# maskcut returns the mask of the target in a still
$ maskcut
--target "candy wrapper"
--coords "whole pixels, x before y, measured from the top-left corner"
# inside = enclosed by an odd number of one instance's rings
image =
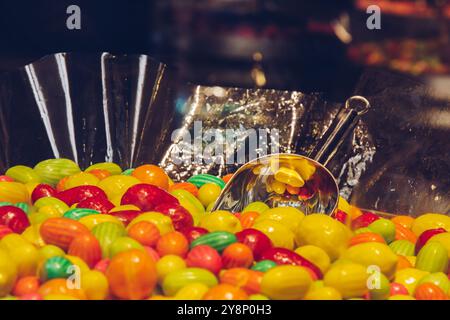
[[[4,75],[0,80],[0,171],[16,164],[34,165],[41,160],[54,157],[64,157],[76,160],[83,169],[95,162],[110,161],[118,163],[124,169],[144,163],[159,163],[174,180],[183,180],[197,173],[207,173],[218,175],[233,172],[241,165],[253,157],[276,152],[298,153],[307,156],[319,142],[343,104],[325,101],[320,95],[289,91],[196,86],[192,84],[178,84],[170,68],[144,55],[129,55],[117,56],[107,53],[86,55],[62,53],[44,58],[17,71]],[[327,166],[338,181],[342,196],[361,206],[389,212],[412,213],[435,210],[448,213],[448,200],[433,202],[429,184],[427,189],[417,189],[418,201],[405,206],[404,199],[411,194],[410,188],[401,189],[408,172],[399,172],[400,180],[394,175],[397,162],[393,162],[392,152],[401,145],[411,144],[406,150],[410,152],[424,148],[423,142],[414,138],[406,125],[401,136],[394,134],[399,123],[393,114],[383,111],[403,107],[389,103],[389,95],[383,90],[383,99],[378,99],[379,92],[368,91],[368,75],[357,89],[357,94],[366,95],[374,108],[359,122],[354,131],[344,142]],[[424,167],[416,166],[416,161],[401,154],[398,159],[407,162],[409,170],[419,169],[420,174],[413,176],[437,185],[440,192],[448,190],[448,156],[442,155],[437,148],[430,156],[434,159],[441,159],[443,163],[430,162]],[[427,175],[427,168],[436,170],[441,177]],[[227,130],[233,132],[233,138],[227,140]],[[258,143],[254,146],[249,142],[256,137]],[[428,202],[420,201],[426,194]],[[396,189],[391,191],[393,183],[397,183]],[[401,93],[408,97],[408,89]],[[430,148],[434,139],[430,135]]]

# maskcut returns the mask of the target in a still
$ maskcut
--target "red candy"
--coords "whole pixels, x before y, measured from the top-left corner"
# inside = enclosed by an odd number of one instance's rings
[[[126,226],[135,218],[143,212],[136,210],[123,210],[121,211],[109,212],[108,214],[116,217]]]
[[[71,206],[74,204],[79,203],[86,199],[98,196],[103,196],[106,200],[107,198],[106,194],[103,190],[96,186],[88,185],[84,185],[82,186],[78,186],[58,193],[54,196],[69,205],[67,206]]]
[[[421,233],[416,242],[415,249],[415,254],[417,255],[422,247],[426,244],[429,239],[435,235],[442,233],[446,233],[447,231],[443,228],[436,228],[438,229],[433,229],[427,230]]]
[[[399,295],[409,295],[409,293],[405,286],[399,283],[394,282],[390,284],[390,296]]]
[[[130,204],[139,207],[143,211],[153,211],[158,205],[163,204],[169,204],[178,205],[179,203],[177,199],[170,194],[164,190],[155,186],[148,184],[138,184],[131,187],[126,191],[121,200],[121,205],[126,205]]]
[[[182,231],[184,235],[185,235],[189,242],[190,243],[194,240],[203,235],[208,233],[208,230],[200,227],[189,227],[191,228],[186,228]]]
[[[377,215],[373,213],[369,212],[364,212],[364,213],[352,221],[352,227],[354,230],[357,229],[369,226],[371,223],[379,219],[380,217]]]
[[[19,234],[23,232],[30,224],[29,220],[25,212],[21,209],[17,207],[13,206],[0,206],[0,225],[6,226],[14,232]]]
[[[222,267],[222,261],[221,257],[217,251],[211,247],[206,245],[199,245],[195,247],[187,254],[186,261],[188,267],[192,267],[203,268],[208,270],[215,274],[218,274]]]
[[[96,263],[93,269],[99,271],[103,273],[105,273],[109,265],[110,261],[108,258],[106,258],[101,260],[97,263]]]
[[[102,214],[106,214],[111,210],[114,208],[114,204],[111,203],[105,196],[101,195],[98,195],[93,197],[87,198],[78,203],[77,208],[84,208],[96,210],[102,213]]]
[[[193,219],[190,213],[184,208],[178,204],[168,203],[164,203],[155,207],[155,211],[162,213],[170,217],[175,230],[180,231],[184,230],[184,229],[192,227],[194,223]]]
[[[332,217],[337,220],[344,224],[346,224],[348,220],[348,215],[344,211],[338,210],[337,211],[333,213]]]
[[[308,260],[294,252],[285,248],[270,248],[261,256],[261,260],[271,260],[275,262],[280,265],[296,265],[305,267],[311,270],[315,275],[318,279],[322,278],[322,273],[320,269]]]
[[[54,197],[57,193],[56,189],[54,189],[51,185],[45,184],[38,184],[34,189],[31,195],[32,204],[33,203],[34,203],[41,198],[46,197]]]
[[[264,233],[260,231],[255,229],[249,228],[250,229],[245,229],[235,234],[239,242],[244,244],[248,246],[252,251],[254,259],[257,261],[261,260],[261,255],[265,252],[272,247],[271,241]]]

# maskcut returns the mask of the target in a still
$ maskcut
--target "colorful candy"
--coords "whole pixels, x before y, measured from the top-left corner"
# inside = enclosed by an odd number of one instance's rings
[[[270,207],[269,203],[251,202],[241,212],[211,211],[229,176],[222,178],[204,174],[193,176],[186,182],[173,182],[160,167],[147,164],[123,172],[118,165],[107,162],[95,164],[83,171],[72,160],[52,159],[39,163],[34,169],[23,166],[12,167],[0,179],[0,298],[28,300],[180,299],[233,300],[301,299],[306,300],[339,300],[343,299],[370,300],[445,300],[449,298],[450,221],[447,215],[430,213],[414,218],[405,215],[388,218],[356,207],[340,197],[337,210],[329,216],[318,213],[306,215],[296,207]],[[315,173],[313,168],[287,164],[270,168],[275,176],[267,180],[270,192],[310,197],[307,179]]]

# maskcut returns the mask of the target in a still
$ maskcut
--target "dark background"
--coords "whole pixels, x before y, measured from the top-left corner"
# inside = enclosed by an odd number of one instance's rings
[[[263,70],[266,78],[264,87],[312,92],[320,91],[338,101],[350,95],[361,72],[361,68],[348,61],[345,54],[345,46],[332,34],[305,31],[307,24],[312,20],[326,23],[337,17],[343,10],[353,10],[352,1],[278,1],[279,7],[273,7],[272,1],[240,1],[241,5],[231,5],[229,10],[218,10],[199,4],[209,2],[199,0],[197,7],[192,1],[108,0],[0,0],[0,72],[17,68],[47,54],[66,51],[87,52],[109,51],[115,53],[144,53],[166,63],[177,71],[182,80],[200,84],[255,87],[251,71],[255,68]],[[81,30],[67,30],[66,25],[66,7],[74,3],[81,7]],[[252,55],[254,51],[263,51],[264,59],[256,64]],[[215,30],[236,30],[231,37]],[[245,32],[257,33],[256,37],[246,37]],[[265,35],[273,29],[275,33],[269,36],[269,41]],[[266,34],[260,38],[259,31]]]

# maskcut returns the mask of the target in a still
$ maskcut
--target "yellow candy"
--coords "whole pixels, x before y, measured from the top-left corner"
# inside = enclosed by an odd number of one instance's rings
[[[9,254],[6,250],[0,248],[0,298],[8,295],[12,290],[17,279],[18,274],[16,265]]]
[[[261,283],[261,292],[268,297],[275,300],[295,300],[302,299],[308,291],[312,283],[312,279],[308,271],[304,267],[287,265],[275,267],[267,271],[263,276]]]
[[[69,208],[66,203],[56,198],[52,197],[44,197],[39,199],[34,203],[34,207],[38,210],[43,207],[48,206],[54,207],[55,208],[62,214],[64,214]]]
[[[334,288],[332,287],[323,287],[321,288],[317,288],[313,290],[308,291],[304,299],[307,300],[342,300],[342,296],[340,292]]]
[[[116,206],[116,207],[110,210],[110,212],[116,212],[120,211],[135,210],[140,211],[140,208],[136,207],[138,206],[130,205],[119,205],[121,206]]]
[[[31,195],[34,190],[39,183],[35,182],[28,182],[30,183],[26,183],[25,186],[27,190],[29,195]]]
[[[65,189],[70,189],[78,186],[87,185],[94,185],[94,186],[98,184],[99,180],[95,175],[84,172],[81,172],[71,176],[66,180],[65,185],[64,184]]]
[[[381,243],[375,242],[368,242],[352,246],[348,250],[343,253],[342,257],[344,258],[363,265],[368,267],[373,265],[379,267],[381,272],[390,279],[394,276],[398,260],[398,256],[386,245]]]
[[[25,185],[21,183],[15,182],[0,182],[0,202],[10,202],[14,204],[20,202],[29,202],[29,193]]]
[[[359,264],[353,263],[340,263],[336,265],[333,265],[324,276],[324,283],[326,287],[332,287],[338,291],[342,296],[345,299],[360,297],[362,297],[368,289],[367,284],[367,280],[369,276],[365,266]]]
[[[19,235],[14,233],[7,235],[0,240],[0,247],[8,252],[10,256],[12,261],[17,265],[18,276],[21,277],[35,275],[37,269],[39,258],[38,250],[29,242]]]
[[[278,222],[288,227],[291,231],[295,233],[301,221],[305,217],[304,213],[297,209],[292,207],[278,207],[270,209],[259,215],[255,222],[256,223],[266,220],[273,220]]]
[[[201,220],[199,226],[206,229],[210,232],[219,231],[225,231],[229,232],[234,233],[241,231],[242,227],[238,218],[233,214],[227,211],[216,211],[211,213],[204,216]]]
[[[276,181],[271,182],[270,185],[270,190],[271,190],[278,194],[284,194],[286,190],[286,185],[284,183],[274,180]]]
[[[221,188],[219,185],[211,183],[207,183],[200,187],[200,188],[198,192],[198,198],[205,208],[206,207],[212,202],[215,202],[216,200],[219,196],[221,192]]]
[[[99,271],[93,270],[94,271],[89,271],[81,275],[81,289],[85,292],[86,296],[89,300],[104,300],[108,297],[109,293],[109,286],[108,281],[106,277],[103,273]]]
[[[258,230],[262,232],[269,237],[275,247],[281,247],[286,248],[291,250],[294,248],[295,238],[294,234],[289,228],[277,221],[267,219],[254,224],[253,228]]]
[[[199,211],[197,207],[187,200],[183,199],[182,199],[180,200],[179,201],[181,206],[189,212],[193,218],[194,224],[194,225],[198,225],[203,216],[205,216],[206,211]]]
[[[43,223],[46,220],[52,217],[52,216],[47,213],[43,212],[34,212],[30,214],[29,215],[28,217],[31,225],[39,225]]]
[[[444,228],[448,232],[450,232],[450,217],[445,215],[441,214],[428,213],[420,216],[414,220],[411,230],[418,236],[423,232],[430,229]]]
[[[309,162],[308,160],[304,159],[296,159],[289,162],[292,167],[298,172],[304,181],[307,181],[312,177],[316,170],[316,167]]]
[[[138,179],[132,176],[120,175],[116,175],[114,176],[110,176],[98,182],[97,186],[103,190],[107,195],[108,199],[121,198],[126,191],[132,186],[141,183]],[[120,199],[119,202],[120,204]]]
[[[186,268],[186,262],[180,257],[176,255],[166,255],[161,258],[157,261],[156,266],[158,281],[161,285],[164,280],[164,279],[169,273],[174,271],[179,270]]]
[[[44,214],[50,218],[51,217],[60,217],[65,213],[59,208],[54,206],[48,205],[49,206],[44,206],[40,208],[39,208],[38,212],[42,214]]]
[[[114,216],[106,214],[96,214],[92,215],[86,216],[80,219],[79,222],[84,225],[90,230],[91,230],[96,226],[102,223],[106,222],[110,222],[123,226],[123,224],[120,219]]]
[[[201,283],[193,283],[187,285],[179,290],[176,294],[174,298],[178,300],[201,300],[202,298],[210,288],[206,285]]]
[[[21,165],[17,165],[10,168],[6,171],[5,175],[9,177],[14,179],[17,182],[23,183],[24,184],[32,182],[36,183],[40,183],[41,179],[37,173],[31,168],[26,166]]]
[[[406,295],[395,295],[390,297],[389,296],[388,300],[416,300],[416,299],[410,296]]]
[[[299,173],[292,169],[291,169],[284,167],[280,167],[276,173],[274,175],[275,179],[280,182],[290,185],[294,187],[302,187],[305,183]]]
[[[396,273],[394,282],[399,283],[405,286],[408,291],[410,295],[413,295],[416,287],[419,281],[425,276],[429,274],[429,272],[424,271],[413,268],[407,268],[400,270]]]
[[[90,271],[90,269],[86,262],[80,258],[76,256],[69,255],[65,255],[65,258],[69,260],[74,265],[78,267],[81,275],[85,274]]]
[[[37,247],[41,247],[45,246],[45,243],[41,236],[39,231],[40,227],[40,225],[31,225],[22,233],[22,237]]]
[[[435,235],[428,240],[430,242],[438,242],[442,244],[447,250],[449,259],[450,261],[450,232],[446,232],[448,233],[442,233]]]
[[[416,262],[416,256],[405,256],[405,257],[413,267],[415,266]]]
[[[242,213],[249,212],[257,212],[260,214],[270,209],[268,205],[262,202],[258,201],[248,204],[242,211]]]
[[[104,170],[108,171],[111,175],[119,175],[122,173],[122,169],[117,164],[110,162],[104,162],[102,163],[97,163],[92,165],[88,167],[85,171],[88,172],[92,170]]]
[[[298,248],[294,251],[298,254],[308,260],[314,264],[321,270],[324,275],[326,271],[327,271],[330,265],[330,259],[327,254],[324,250],[316,246],[311,245],[307,245]]]
[[[52,257],[59,256],[64,256],[65,254],[63,250],[56,246],[52,245],[46,245],[39,249],[38,254],[38,262],[39,264],[43,262]]]
[[[298,245],[314,245],[324,250],[330,258],[333,261],[338,258],[347,247],[347,243],[351,236],[350,230],[340,222],[324,214],[311,214],[302,219],[297,229],[296,236],[296,241]]]
[[[340,196],[339,195],[338,206],[338,210],[340,210],[348,214],[352,213],[351,212],[351,207],[349,203],[345,199]]]
[[[193,194],[186,190],[180,189],[176,189],[171,192],[172,195],[177,198],[182,205],[186,203],[187,202],[191,203],[196,209],[196,216],[205,212],[205,209],[203,205]]]
[[[128,226],[128,228],[140,221],[147,221],[151,222],[155,224],[159,230],[161,235],[163,235],[174,230],[170,217],[158,212],[148,212],[144,213],[139,215],[139,216],[132,220]]]

